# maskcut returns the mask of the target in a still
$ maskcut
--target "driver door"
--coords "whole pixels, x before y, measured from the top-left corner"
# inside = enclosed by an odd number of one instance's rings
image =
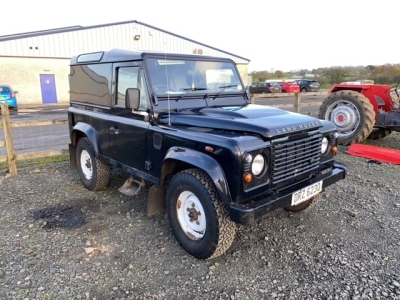
[[[141,67],[123,64],[114,64],[115,78],[115,90],[114,94],[115,106],[112,108],[113,112],[109,120],[109,139],[111,154],[111,159],[123,165],[138,170],[138,175],[142,172],[147,172],[145,169],[145,163],[148,159],[148,129],[149,125],[147,109],[149,108],[149,101],[144,83]],[[127,88],[138,88],[140,91],[140,105],[139,109],[134,111],[126,107],[125,102],[125,96]]]

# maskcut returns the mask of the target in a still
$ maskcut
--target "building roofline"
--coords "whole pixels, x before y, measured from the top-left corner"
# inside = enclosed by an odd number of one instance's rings
[[[193,42],[198,44],[223,53],[245,60],[249,62],[250,62],[250,59],[242,57],[232,53],[214,47],[197,41],[193,40],[177,34],[164,30],[148,24],[142,22],[136,21],[136,23],[149,27],[174,36],[188,41]]]
[[[71,26],[44,30],[28,32],[20,33],[5,35],[0,36],[0,41],[5,41],[18,39],[37,36],[44,35],[59,33],[77,30],[78,30],[84,27],[78,25],[74,25],[76,26]]]
[[[145,23],[134,20],[126,21],[111,23],[95,25],[87,26],[80,26],[80,25],[65,27],[58,28],[45,30],[28,32],[0,36],[0,42],[19,39],[26,38],[35,37],[43,35],[47,35],[75,31],[81,30],[94,29],[109,26],[121,25],[134,23],[142,25],[174,36],[209,48],[241,59],[250,62],[250,59],[239,56],[234,54],[214,47],[182,36],[165,30]]]

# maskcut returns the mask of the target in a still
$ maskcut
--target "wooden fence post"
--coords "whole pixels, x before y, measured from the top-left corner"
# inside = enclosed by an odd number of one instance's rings
[[[3,124],[3,127],[7,152],[7,159],[9,168],[9,172],[11,176],[13,176],[17,175],[17,162],[14,148],[12,135],[10,117],[8,105],[4,103],[0,105]]]
[[[294,105],[295,111],[296,113],[300,113],[301,99],[301,93],[297,92],[295,94],[295,100]]]

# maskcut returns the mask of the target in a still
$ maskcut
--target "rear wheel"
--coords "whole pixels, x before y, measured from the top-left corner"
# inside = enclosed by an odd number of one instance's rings
[[[18,115],[18,107],[13,107],[15,108],[9,108],[9,114],[12,115]]]
[[[331,94],[324,100],[319,110],[319,118],[332,121],[336,126],[339,135],[338,139],[338,143],[344,145],[348,145],[362,141],[368,137],[372,131],[375,123],[375,112],[373,107],[369,100],[365,96],[360,93],[349,90],[343,90]]]
[[[76,150],[76,155],[78,172],[81,180],[83,184],[88,190],[93,191],[104,189],[107,185],[109,181],[110,168],[108,164],[107,164],[95,157],[91,144],[88,138],[86,137],[80,139],[77,145]]]
[[[303,93],[304,93],[308,92],[306,88],[302,88],[301,91]]]
[[[231,245],[234,239],[237,225],[230,220],[228,206],[220,201],[213,182],[209,176],[203,171],[196,169],[190,169],[181,172],[175,175],[170,182],[167,193],[167,209],[169,221],[174,234],[179,243],[185,250],[196,258],[205,259],[210,259],[222,255]]]

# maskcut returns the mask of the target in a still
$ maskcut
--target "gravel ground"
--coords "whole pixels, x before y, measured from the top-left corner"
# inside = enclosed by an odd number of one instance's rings
[[[348,166],[348,178],[327,189],[324,198],[310,211],[304,213],[275,212],[250,226],[239,226],[234,244],[224,255],[212,260],[198,260],[187,254],[174,239],[166,214],[150,218],[146,216],[146,194],[136,197],[126,197],[117,191],[126,178],[124,173],[113,170],[109,189],[98,192],[87,191],[82,185],[75,170],[70,170],[67,162],[49,165],[39,169],[20,171],[18,176],[3,179],[1,184],[0,223],[0,299],[400,299],[400,194],[397,180],[400,176],[400,166],[376,163],[367,159],[354,157],[344,153],[346,148],[341,147],[337,159]],[[398,146],[400,139],[397,134],[381,140]]]

